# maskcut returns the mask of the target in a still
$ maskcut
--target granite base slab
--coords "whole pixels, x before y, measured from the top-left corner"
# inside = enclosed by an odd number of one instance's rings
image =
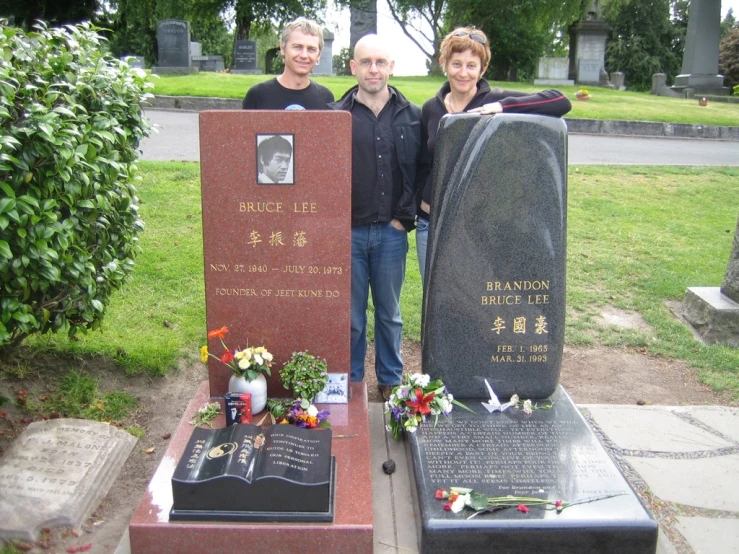
[[[437,426],[424,426],[408,437],[409,461],[415,481],[414,493],[420,512],[418,523],[419,548],[422,553],[482,552],[515,553],[530,551],[562,554],[611,553],[654,554],[657,548],[658,526],[592,432],[572,401],[560,385],[552,397],[553,405],[549,410],[538,409],[528,416],[516,408],[489,415],[478,400],[462,401],[476,413],[455,409],[449,418],[440,418]],[[443,509],[444,502],[435,499],[435,491],[452,487],[468,487],[492,497],[512,495],[561,500],[575,504],[560,511],[532,506],[528,514],[511,508],[467,520],[474,512],[468,509],[458,514]]]
[[[682,314],[685,319],[697,332],[706,344],[722,344],[739,349],[739,303],[724,295],[719,287],[688,287],[683,300]]]
[[[258,544],[260,551],[280,553],[307,552],[337,553],[354,552],[371,554],[373,547],[373,527],[372,510],[360,507],[372,507],[372,487],[370,463],[369,422],[366,384],[352,383],[349,404],[319,405],[332,411],[329,417],[333,429],[332,454],[336,460],[336,488],[333,523],[295,523],[188,521],[169,521],[169,512],[172,507],[172,488],[171,477],[192,433],[192,427],[189,423],[195,413],[205,402],[215,400],[208,397],[209,389],[207,381],[202,383],[189,405],[151,482],[129,525],[131,552],[138,554],[151,554],[160,553],[197,554],[207,551],[216,551],[222,554],[239,553]],[[213,426],[226,425],[223,416],[219,416]],[[260,421],[262,416],[255,414],[254,421]]]

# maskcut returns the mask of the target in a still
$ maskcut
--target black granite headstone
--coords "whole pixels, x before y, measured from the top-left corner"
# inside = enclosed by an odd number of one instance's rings
[[[334,461],[331,455],[331,429],[308,430],[288,425],[278,425],[266,428],[248,424],[237,424],[232,426],[213,430],[196,427],[172,477],[173,505],[170,515],[170,520],[257,521],[333,521],[333,505],[335,474]]]
[[[256,41],[246,40],[237,40],[235,43],[233,69],[240,70],[258,70],[257,57],[257,45]]]
[[[486,378],[502,401],[517,392],[522,398],[549,398],[558,384],[564,339],[565,303],[567,136],[565,122],[551,117],[512,114],[491,116],[445,116],[440,123],[434,167],[434,193],[427,259],[427,280],[424,298],[423,345],[423,371],[441,380],[459,398],[487,398]]]
[[[552,397],[553,405],[549,410],[536,410],[529,416],[517,408],[489,414],[479,402],[466,402],[475,414],[455,409],[449,418],[441,418],[436,426],[423,424],[415,434],[408,434],[420,510],[419,539],[422,553],[483,552],[507,553],[546,552],[561,554],[622,554],[653,554],[656,548],[658,527],[589,428],[574,404],[560,387]],[[444,502],[435,499],[435,490],[449,490],[451,486],[471,488],[490,497],[513,495],[565,501],[575,504],[560,511],[532,506],[529,513],[520,512],[514,507],[466,520],[474,511],[467,509],[457,514],[443,509]]]
[[[158,56],[158,66],[165,68],[168,67],[190,67],[191,63],[191,56],[190,25],[188,21],[171,19],[157,21],[157,28]]]

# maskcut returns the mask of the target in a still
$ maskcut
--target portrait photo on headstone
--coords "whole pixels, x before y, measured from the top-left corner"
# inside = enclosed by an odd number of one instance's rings
[[[293,164],[294,144],[294,134],[256,134],[257,146],[257,184],[294,185],[294,168]]]

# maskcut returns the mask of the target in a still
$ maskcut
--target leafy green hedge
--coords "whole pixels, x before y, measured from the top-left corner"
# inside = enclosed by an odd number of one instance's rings
[[[40,25],[35,33],[0,25],[0,351],[15,346],[31,333],[62,332],[72,335],[99,325],[112,290],[120,287],[132,270],[137,248],[137,235],[144,227],[137,211],[135,190],[137,149],[142,139],[150,134],[150,125],[143,115],[142,102],[151,96],[143,72],[105,54],[105,41],[89,23],[55,30]]]

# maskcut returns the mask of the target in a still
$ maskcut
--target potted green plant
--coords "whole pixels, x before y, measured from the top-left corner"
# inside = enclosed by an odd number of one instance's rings
[[[285,363],[280,373],[280,377],[284,387],[291,392],[295,398],[300,398],[312,402],[316,395],[324,389],[328,381],[327,364],[325,360],[320,359],[305,351],[293,353],[289,361]]]

